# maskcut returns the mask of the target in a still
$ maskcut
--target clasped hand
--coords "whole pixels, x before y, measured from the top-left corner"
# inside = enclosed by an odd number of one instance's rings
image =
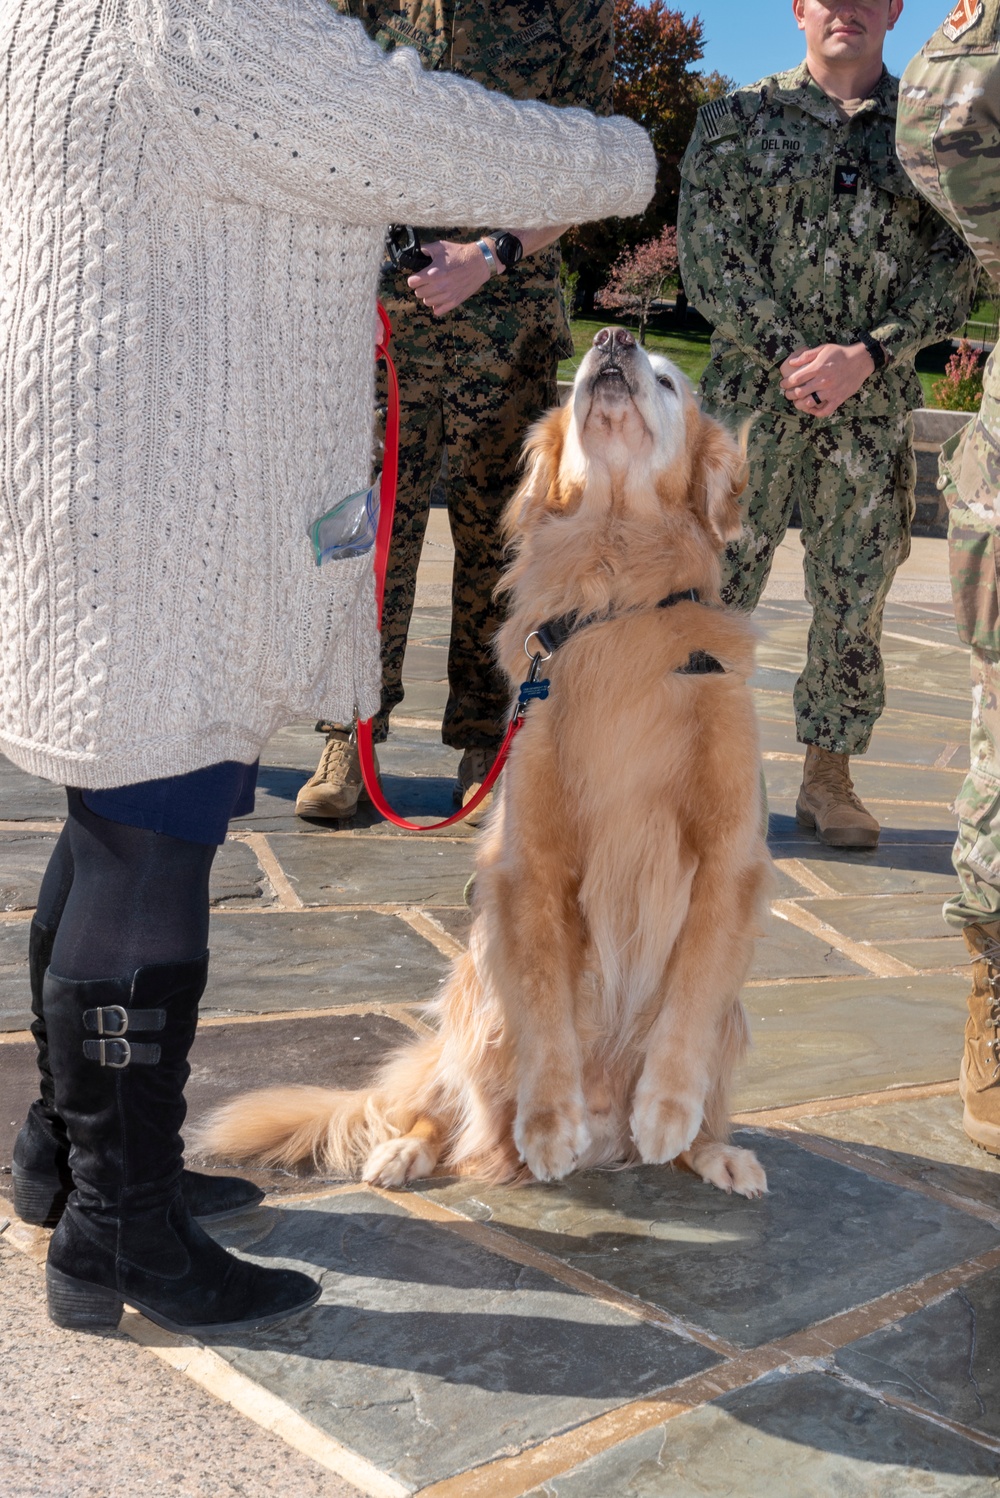
[[[490,271],[483,253],[476,242],[461,243],[442,241],[428,243],[421,246],[433,263],[408,277],[407,283],[418,299],[427,305],[436,316],[442,316],[460,305],[490,279]]]
[[[847,346],[824,344],[814,348],[802,348],[793,352],[780,366],[782,392],[799,413],[815,417],[832,415],[842,404],[859,390],[864,382],[874,371],[874,361],[863,343],[857,343]]]

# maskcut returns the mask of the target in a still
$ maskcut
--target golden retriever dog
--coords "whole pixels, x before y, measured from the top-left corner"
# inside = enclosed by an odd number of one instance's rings
[[[525,477],[505,516],[514,558],[502,584],[511,604],[498,640],[499,659],[514,686],[526,677],[526,655],[544,654],[539,629],[552,647],[542,669],[549,695],[530,702],[503,773],[501,793],[478,842],[471,940],[432,1007],[434,1032],[395,1051],[367,1090],[284,1087],[239,1097],[211,1118],[200,1142],[217,1155],[287,1166],[306,1160],[391,1188],[438,1171],[496,1180],[559,1180],[575,1169],[625,1162],[679,1162],[726,1191],[755,1197],[767,1188],[756,1156],[729,1143],[727,1087],[749,1035],[740,996],[771,887],[771,867],[763,839],[758,732],[747,680],[753,666],[753,635],[746,619],[719,606],[719,552],[739,530],[745,467],[742,447],[720,424],[702,414],[683,376],[665,359],[647,354],[624,329],[604,329],[581,363],[569,405],[546,414],[527,437]]]

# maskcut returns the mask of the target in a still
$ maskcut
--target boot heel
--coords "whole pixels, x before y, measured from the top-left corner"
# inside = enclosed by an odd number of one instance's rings
[[[75,1279],[56,1269],[51,1265],[46,1265],[46,1278],[48,1310],[51,1321],[65,1329],[116,1329],[122,1315],[124,1303],[122,1296],[116,1291]]]
[[[22,1171],[15,1162],[12,1166],[13,1202],[15,1213],[24,1223],[45,1227],[53,1227],[59,1220],[68,1196],[68,1191],[57,1177],[34,1176],[30,1173]]]

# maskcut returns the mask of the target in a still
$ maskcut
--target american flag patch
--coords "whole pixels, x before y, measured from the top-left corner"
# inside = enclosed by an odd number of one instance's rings
[[[709,144],[737,135],[739,131],[739,125],[732,111],[729,98],[720,98],[701,107],[699,114],[703,126],[705,142]]]

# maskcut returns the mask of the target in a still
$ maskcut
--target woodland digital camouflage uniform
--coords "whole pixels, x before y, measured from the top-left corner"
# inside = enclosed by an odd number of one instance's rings
[[[689,299],[713,325],[712,358],[702,382],[707,407],[731,425],[752,421],[749,438],[750,479],[743,536],[726,551],[724,601],[748,611],[756,606],[797,499],[801,510],[807,597],[813,608],[807,663],[794,692],[798,739],[836,753],[863,753],[885,701],[880,639],[884,604],[894,573],[908,553],[914,491],[909,410],[923,403],[912,360],[920,348],[949,334],[966,317],[975,284],[974,262],[958,239],[914,190],[894,154],[897,81],[884,71],[873,94],[847,123],[802,65],[704,106],[682,166],[679,242],[683,282]],[[800,416],[780,391],[780,365],[796,348],[856,342],[859,332],[868,332],[892,357],[831,418]]]
[[[519,455],[527,426],[557,400],[556,371],[559,359],[572,355],[573,346],[559,285],[560,250],[554,245],[489,281],[461,307],[439,319],[414,298],[403,272],[384,276],[379,290],[393,327],[391,348],[399,374],[401,405],[399,489],[383,617],[383,696],[375,727],[375,740],[385,739],[389,712],[403,699],[402,664],[430,498],[447,448],[446,489],[455,556],[448,699],[441,736],[452,747],[497,747],[509,706],[507,684],[494,665],[490,641],[503,616],[492,595],[504,564],[499,518],[516,484]],[[460,0],[334,0],[340,10],[359,19],[381,46],[413,45],[427,67],[451,70],[513,97],[611,112],[613,0],[551,0],[542,8],[534,0],[486,5]],[[491,224],[479,226],[418,226],[422,241],[466,241],[515,225]],[[406,133],[401,123],[400,153],[407,152]]]
[[[949,553],[953,597],[960,637],[970,645],[972,686],[971,768],[956,803],[960,823],[954,856],[961,891],[945,905],[945,917],[955,927],[1000,916],[1000,607],[998,603],[998,535],[1000,531],[1000,366],[995,349],[986,365],[981,409],[960,435],[946,443],[941,458],[942,483],[950,506]],[[963,0],[906,70],[901,85],[898,136],[899,155],[917,186],[967,240],[989,276],[1000,280],[1000,0]]]

